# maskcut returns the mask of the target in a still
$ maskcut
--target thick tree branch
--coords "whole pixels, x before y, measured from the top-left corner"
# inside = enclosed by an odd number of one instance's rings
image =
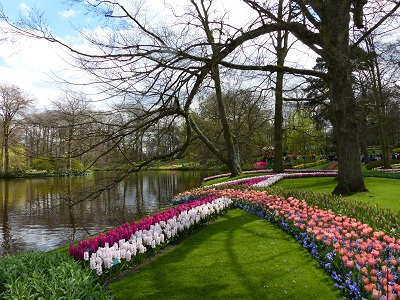
[[[268,65],[263,66],[253,65],[244,65],[234,64],[229,62],[223,61],[221,61],[220,64],[226,67],[234,69],[243,70],[265,71],[268,72],[276,72],[281,71],[292,74],[296,74],[312,76],[320,78],[324,80],[329,81],[330,77],[327,73],[325,73],[313,70],[305,69],[300,69],[282,66]]]

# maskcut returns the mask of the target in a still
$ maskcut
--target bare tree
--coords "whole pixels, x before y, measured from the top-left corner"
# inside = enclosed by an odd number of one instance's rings
[[[18,86],[7,84],[0,84],[0,114],[2,129],[2,171],[6,174],[10,172],[10,156],[9,156],[11,144],[11,140],[15,131],[18,127],[19,123],[18,122],[29,107],[29,106],[34,100],[22,92]]]
[[[267,109],[271,101],[269,95],[263,91],[256,91],[237,89],[238,83],[236,81],[227,93],[222,94],[226,105],[226,110],[232,131],[234,144],[240,154],[240,159],[250,163],[255,157],[260,156],[261,150],[265,144],[268,131],[273,131],[271,121],[271,111]],[[197,110],[196,123],[207,132],[208,136],[214,145],[223,152],[227,152],[223,137],[223,132],[215,99],[216,95],[212,94],[207,96],[201,102]],[[210,152],[198,143],[196,143],[189,151],[196,152],[202,160],[210,160]]]
[[[66,155],[67,161],[67,170],[71,171],[71,159],[79,153],[79,144],[87,138],[84,132],[84,128],[89,124],[90,109],[89,111],[89,102],[83,94],[77,92],[71,91],[65,91],[64,96],[52,103],[55,109],[55,113],[57,116],[60,135],[59,137],[60,141],[65,141],[59,145],[65,144],[65,153],[60,154],[63,156]]]

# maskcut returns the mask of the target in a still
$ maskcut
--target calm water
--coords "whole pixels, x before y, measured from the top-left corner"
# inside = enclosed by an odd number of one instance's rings
[[[104,187],[107,182],[104,177],[104,173],[96,173],[88,177],[70,178],[53,178],[0,180],[0,255],[28,250],[38,250],[47,251],[83,238],[104,230],[144,216],[167,206],[174,195],[180,192],[199,186],[203,178],[212,175],[208,172],[192,171],[165,171],[161,172],[143,172],[131,175],[120,182],[113,189],[104,191],[99,197],[95,194],[85,200],[85,196]]]

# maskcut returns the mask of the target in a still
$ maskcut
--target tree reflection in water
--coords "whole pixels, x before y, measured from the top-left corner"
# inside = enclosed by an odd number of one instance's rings
[[[214,174],[209,172],[191,171],[166,171],[158,172],[150,171],[130,175],[117,184],[114,188],[105,191],[97,197],[81,200],[104,183],[105,173],[101,172],[85,177],[62,177],[23,179],[0,179],[0,256],[27,250],[36,250],[47,251],[70,243],[96,233],[142,217],[168,206],[173,196],[180,192],[199,186],[203,178]]]

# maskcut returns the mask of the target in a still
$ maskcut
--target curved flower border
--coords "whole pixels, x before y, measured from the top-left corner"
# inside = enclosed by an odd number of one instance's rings
[[[96,270],[97,275],[102,275],[105,269],[110,269],[114,266],[119,264],[123,261],[128,262],[137,255],[149,252],[155,252],[186,232],[194,229],[196,225],[209,221],[225,213],[232,202],[230,199],[213,195],[209,195],[204,198],[185,203],[147,217],[141,220],[137,223],[133,222],[125,224],[98,236],[87,240],[81,241],[76,245],[71,245],[69,249],[69,254],[79,260],[89,261],[91,269]]]

